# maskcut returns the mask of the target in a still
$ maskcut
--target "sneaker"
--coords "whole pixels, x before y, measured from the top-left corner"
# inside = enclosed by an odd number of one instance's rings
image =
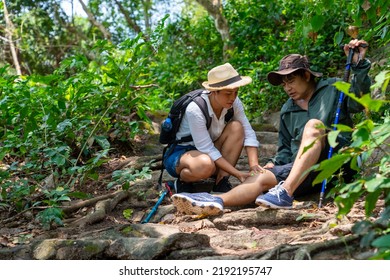
[[[225,176],[217,183],[219,184],[215,184],[212,190],[215,192],[225,193],[229,191],[233,188],[231,184],[228,179],[229,179],[229,176]]]
[[[280,183],[273,188],[269,190],[266,194],[263,194],[257,197],[256,202],[257,206],[262,204],[271,208],[277,209],[279,208],[283,208],[287,209],[292,208],[292,206],[294,198],[288,195],[287,191],[283,188],[284,181],[281,181]]]
[[[210,216],[219,215],[223,213],[223,201],[220,197],[213,196],[208,193],[202,192],[204,193],[186,193],[174,194],[172,197],[173,203],[179,212],[190,215],[196,214],[197,215],[205,215]]]
[[[176,193],[187,192],[189,193],[193,191],[193,184],[191,183],[184,182],[177,178],[176,180],[167,182],[171,190],[175,192]]]

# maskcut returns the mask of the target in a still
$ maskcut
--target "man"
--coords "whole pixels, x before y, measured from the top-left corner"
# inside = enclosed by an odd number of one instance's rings
[[[333,85],[336,79],[318,79],[322,74],[311,70],[307,57],[296,54],[284,56],[280,63],[279,70],[270,72],[267,77],[269,82],[274,86],[282,85],[285,91],[290,97],[281,110],[278,148],[278,152],[273,161],[265,165],[257,174],[253,173],[241,184],[224,194],[212,196],[206,193],[192,194],[178,194],[173,196],[173,202],[179,211],[188,214],[194,214],[217,215],[222,213],[224,206],[236,206],[245,205],[254,201],[258,204],[263,204],[273,208],[291,208],[295,194],[304,194],[313,190],[312,183],[315,177],[314,173],[305,173],[310,167],[327,158],[328,146],[326,137],[322,137],[326,132],[322,126],[331,127],[333,123],[338,101],[339,94]],[[352,68],[352,91],[359,96],[363,93],[369,93],[371,82],[368,76],[370,62],[365,58],[367,42],[360,40],[353,40],[343,48],[347,56],[351,47],[355,51]],[[341,108],[339,123],[351,125],[350,113],[361,111],[361,107],[351,99],[346,97]],[[350,135],[339,135],[337,149],[349,143]],[[308,150],[304,152],[304,147],[312,145]]]
[[[238,96],[239,88],[253,82],[249,76],[240,76],[231,64],[227,63],[211,69],[208,73],[208,80],[202,83],[205,89],[201,96],[206,102],[208,115],[212,118],[210,128],[206,128],[206,118],[198,104],[191,102],[187,107],[178,131],[176,135],[176,140],[189,135],[193,136],[191,141],[172,146],[172,150],[168,150],[164,157],[164,166],[170,175],[177,178],[173,187],[177,193],[184,192],[197,192],[196,188],[193,183],[212,177],[217,181],[212,191],[219,192],[228,192],[232,187],[228,179],[230,175],[234,176],[242,182],[253,172],[261,171],[258,162],[258,142],[255,134],[245,114],[243,105]],[[249,172],[238,171],[235,166],[244,146],[248,156],[248,161],[250,168]],[[233,118],[226,123],[225,116],[230,108],[233,108]]]

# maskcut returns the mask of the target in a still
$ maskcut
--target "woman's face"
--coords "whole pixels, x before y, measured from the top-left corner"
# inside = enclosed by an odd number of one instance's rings
[[[285,91],[294,101],[308,98],[312,92],[312,89],[309,82],[310,80],[310,73],[306,72],[302,75],[304,76],[298,75],[289,75],[284,78],[283,81],[282,85]]]
[[[234,88],[236,89],[227,89],[216,91],[216,93],[215,97],[217,102],[221,107],[226,108],[228,109],[232,107],[234,102],[237,97],[238,93],[238,88]]]

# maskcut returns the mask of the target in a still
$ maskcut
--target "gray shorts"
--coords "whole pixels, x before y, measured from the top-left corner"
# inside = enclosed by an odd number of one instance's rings
[[[313,193],[319,193],[322,187],[322,183],[317,184],[313,186],[312,184],[315,179],[319,173],[318,171],[311,171],[305,179],[299,186],[294,193],[294,197],[297,197]],[[292,168],[293,163],[289,163],[284,165],[276,165],[272,168],[267,170],[272,172],[275,176],[278,182],[286,180]],[[353,178],[357,171],[352,170],[349,163],[347,163],[342,166],[343,170],[343,180],[346,182],[350,182]],[[319,158],[318,163],[328,158],[329,144],[327,143],[326,147],[321,153]],[[347,141],[338,137],[337,139],[339,143],[342,143],[341,147],[344,146]],[[327,183],[327,191],[335,184],[332,181]],[[337,147],[334,151],[335,153],[340,147]]]
[[[321,184],[318,184],[312,187],[312,183],[318,174],[318,172],[310,172],[303,182],[300,185],[294,193],[295,197],[304,195],[316,192],[319,192],[321,189]],[[278,182],[286,180],[290,173],[293,165],[293,163],[287,163],[289,164],[281,165],[275,165],[273,168],[267,169],[274,174]]]

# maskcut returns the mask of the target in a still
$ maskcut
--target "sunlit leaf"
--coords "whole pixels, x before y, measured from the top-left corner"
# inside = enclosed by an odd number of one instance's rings
[[[336,141],[338,136],[340,132],[341,131],[335,130],[334,130],[328,133],[328,141],[330,146],[334,148],[338,145],[338,142]]]
[[[336,155],[335,155],[331,158],[327,160],[321,162],[319,168],[321,171],[317,176],[313,183],[314,184],[321,183],[323,180],[328,178],[333,174],[339,169],[340,169],[342,165],[346,163],[350,159],[349,155],[342,154],[338,154]]]

